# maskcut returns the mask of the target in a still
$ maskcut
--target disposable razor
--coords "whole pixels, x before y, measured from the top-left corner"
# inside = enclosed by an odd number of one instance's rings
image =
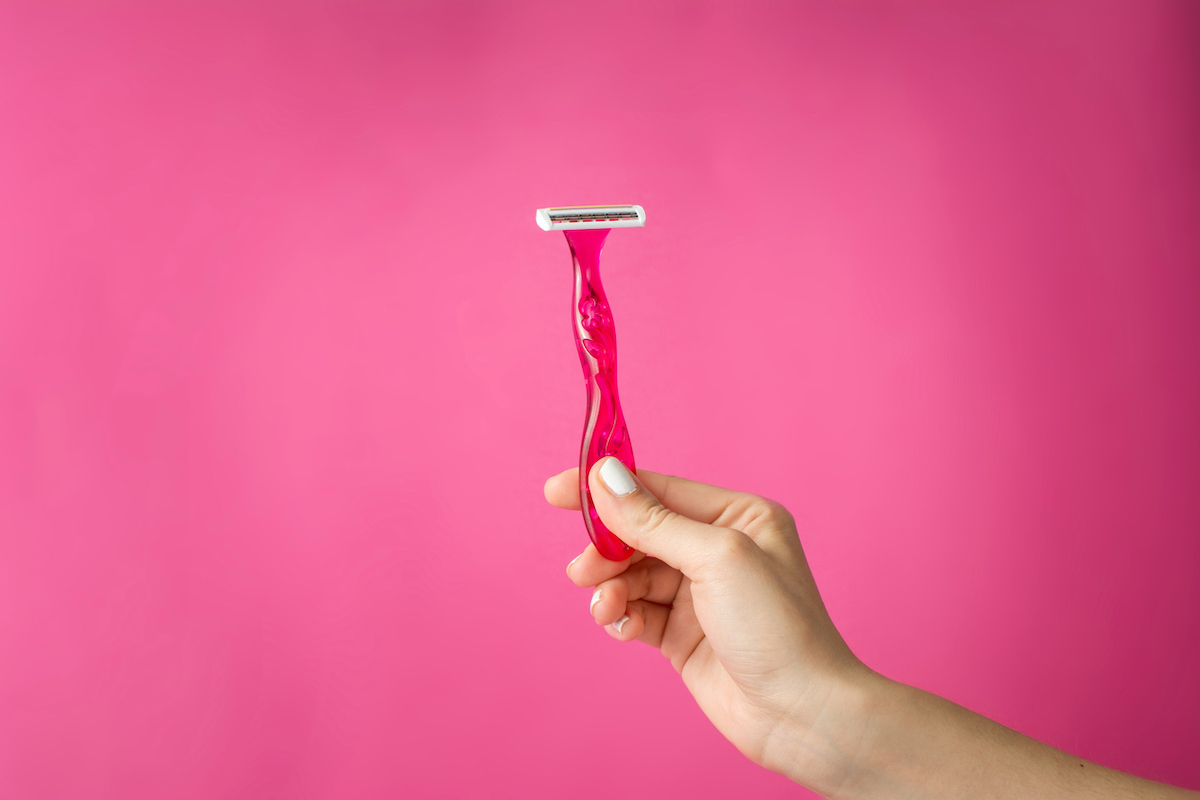
[[[600,255],[606,238],[612,228],[645,226],[645,209],[636,205],[608,205],[542,208],[536,211],[537,224],[545,231],[563,230],[570,248],[574,273],[574,292],[572,310],[574,336],[585,379],[587,407],[579,461],[579,490],[583,518],[589,537],[603,557],[616,561],[629,557],[634,551],[604,525],[594,508],[588,482],[589,471],[597,461],[607,456],[616,456],[631,472],[636,473],[633,451],[618,395],[616,334],[611,310],[601,282],[599,267]]]

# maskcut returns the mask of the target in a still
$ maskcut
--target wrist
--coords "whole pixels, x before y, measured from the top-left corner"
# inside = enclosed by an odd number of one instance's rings
[[[839,800],[858,797],[863,777],[873,769],[872,748],[891,702],[890,698],[897,684],[858,662],[829,684],[826,694],[813,712],[788,715],[781,723],[764,755],[763,765],[828,798]]]
[[[1093,797],[1108,796],[1151,797],[1184,796],[1178,790],[1091,764],[1007,728],[939,696],[888,679],[859,664],[853,674],[837,682],[807,721],[789,715],[773,738],[768,766],[831,800],[868,800],[897,797]]]

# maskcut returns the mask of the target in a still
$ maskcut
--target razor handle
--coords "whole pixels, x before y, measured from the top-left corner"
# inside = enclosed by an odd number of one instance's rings
[[[579,482],[582,513],[589,536],[601,555],[610,560],[619,561],[631,556],[634,551],[607,528],[593,506],[588,477],[594,464],[606,456],[615,456],[632,472],[636,474],[633,452],[618,395],[616,335],[612,314],[599,275],[599,248],[579,253],[572,241],[572,256],[574,267],[574,285],[573,308],[575,340],[584,374],[587,397],[587,409],[579,462]],[[608,234],[608,230],[585,233]]]

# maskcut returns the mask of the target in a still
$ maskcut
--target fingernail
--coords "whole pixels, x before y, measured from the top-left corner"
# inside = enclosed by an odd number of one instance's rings
[[[566,571],[569,577],[570,570],[573,565],[582,557],[582,553],[577,556],[569,562],[566,567]]]
[[[596,589],[592,597],[589,609],[590,612],[594,610],[595,605],[599,602],[602,596],[602,590]]]
[[[624,496],[633,492],[637,487],[632,475],[619,459],[610,456],[600,468],[600,477],[611,492],[617,496]]]
[[[621,633],[624,625],[629,621],[629,617],[625,615],[611,624],[618,633]]]

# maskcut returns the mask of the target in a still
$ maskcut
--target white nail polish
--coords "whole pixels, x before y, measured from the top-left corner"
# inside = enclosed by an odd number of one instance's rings
[[[620,618],[613,623],[612,624],[615,630],[619,633],[621,633],[624,625],[629,621],[629,617],[626,615]]]
[[[633,492],[637,487],[633,478],[626,467],[616,457],[610,457],[605,461],[600,470],[600,477],[612,493],[617,496],[624,496]]]
[[[583,554],[577,556],[568,563],[566,570],[568,574],[572,566],[581,558]]]
[[[589,609],[590,612],[594,610],[595,605],[599,602],[602,596],[602,590],[596,589],[592,597]]]

